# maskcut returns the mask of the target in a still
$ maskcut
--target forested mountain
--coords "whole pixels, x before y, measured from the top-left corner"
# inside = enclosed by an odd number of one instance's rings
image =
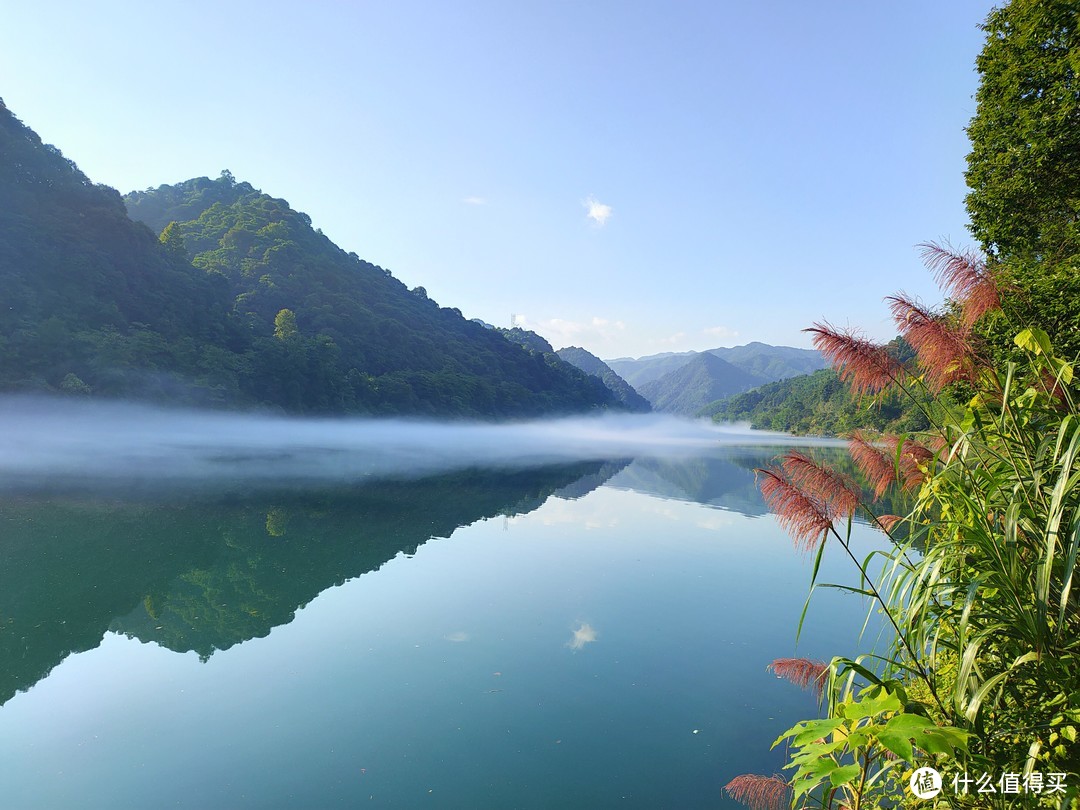
[[[850,387],[831,369],[821,369],[811,374],[786,378],[750,390],[725,397],[704,407],[699,414],[720,422],[748,422],[756,429],[781,431],[801,435],[844,436],[860,428],[901,433],[926,429],[928,425],[927,413],[954,399],[951,395],[941,394],[936,402],[928,397],[917,405],[912,399],[893,396],[853,396]],[[910,365],[915,362],[915,350],[902,338],[898,337],[885,346],[889,354],[900,363]]]
[[[605,361],[609,367],[636,389],[640,390],[641,385],[660,379],[666,374],[679,368],[689,362],[698,353],[694,352],[670,353],[670,352],[636,358],[618,358]]]
[[[559,357],[589,375],[600,379],[607,388],[611,390],[622,404],[629,410],[636,412],[649,412],[651,407],[648,401],[598,357],[579,347],[566,347],[557,352]]]
[[[692,416],[710,403],[722,397],[752,388],[760,382],[757,378],[710,353],[706,352],[695,356],[686,364],[656,380],[641,386],[640,391],[656,411]]]
[[[848,385],[840,380],[832,369],[822,369],[812,374],[781,380],[718,400],[702,410],[700,415],[712,417],[716,422],[749,422],[754,429],[781,431],[801,435],[835,436],[845,435],[857,429],[899,432],[925,429],[927,423],[924,416],[907,402],[898,400],[872,401],[868,398],[861,399],[853,396]]]
[[[709,352],[766,382],[771,382],[814,372],[827,366],[826,362],[819,351],[782,346],[774,346],[758,342],[753,342],[741,346],[711,349]]]
[[[92,389],[104,395],[163,392],[171,385],[162,369],[186,381],[187,390],[196,398],[212,399],[237,392],[236,375],[228,365],[240,362],[241,329],[229,316],[229,299],[224,279],[195,270],[185,259],[163,249],[154,233],[128,218],[122,199],[114,189],[94,184],[54,147],[45,144],[0,102],[0,283],[4,292],[4,306],[0,308],[0,388],[8,390],[62,390],[78,393]]]
[[[755,377],[759,384],[813,372],[827,366],[819,351],[768,345],[757,341],[741,346],[727,348],[721,347],[707,351]],[[637,358],[621,358],[607,361],[608,365],[628,382],[639,390],[643,384],[656,380],[688,363],[701,353],[695,352],[665,353]]]
[[[0,312],[0,390],[30,390],[133,397],[224,406],[273,406],[290,412],[518,416],[620,406],[607,389],[556,358],[526,351],[497,332],[465,320],[458,310],[440,307],[419,287],[411,291],[384,270],[338,248],[301,213],[225,173],[217,180],[202,178],[127,196],[127,204],[115,190],[94,184],[55,148],[46,144],[0,103],[0,275],[6,305]]]

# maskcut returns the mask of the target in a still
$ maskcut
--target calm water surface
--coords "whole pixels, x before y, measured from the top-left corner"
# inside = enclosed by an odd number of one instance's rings
[[[764,671],[774,657],[855,654],[866,608],[851,597],[819,591],[797,649],[794,628],[808,588],[809,566],[766,513],[754,486],[752,469],[776,455],[777,448],[716,447],[672,458],[585,462],[516,470],[475,468],[416,479],[368,478],[365,484],[246,489],[237,482],[210,492],[8,494],[0,506],[0,805],[15,808],[274,808],[395,807],[467,808],[734,807],[720,789],[735,774],[779,771],[784,756],[769,746],[792,722],[816,715],[814,699]],[[824,577],[846,578],[842,559]],[[860,546],[877,541],[857,526]]]

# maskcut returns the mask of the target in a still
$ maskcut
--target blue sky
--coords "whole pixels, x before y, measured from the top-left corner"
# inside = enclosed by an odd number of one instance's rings
[[[11,110],[92,177],[125,192],[229,170],[306,213],[332,240],[468,316],[507,326],[512,313],[558,346],[581,345],[606,359],[760,341],[807,347],[802,328],[817,320],[861,326],[878,339],[893,336],[881,298],[899,289],[936,301],[939,297],[913,246],[927,239],[969,244],[964,207],[965,126],[974,113],[975,63],[990,2],[923,0],[903,2],[541,2],[108,2],[5,5],[0,33],[0,93]]]

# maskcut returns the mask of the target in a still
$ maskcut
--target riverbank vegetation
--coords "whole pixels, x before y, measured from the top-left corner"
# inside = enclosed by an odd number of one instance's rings
[[[1079,276],[1080,166],[1080,20],[1075,3],[1015,0],[990,14],[978,67],[982,78],[971,136],[968,207],[981,252],[927,244],[925,255],[948,300],[937,310],[901,294],[887,299],[899,333],[916,353],[909,361],[856,332],[818,323],[809,330],[852,397],[871,404],[902,401],[926,423],[895,433],[853,431],[849,452],[875,497],[866,498],[853,478],[805,453],[791,452],[759,473],[760,488],[778,520],[815,559],[813,579],[824,553],[849,557],[854,578],[838,586],[866,599],[892,633],[891,642],[871,653],[823,662],[783,658],[772,663],[774,673],[820,694],[825,717],[800,723],[777,738],[789,755],[784,775],[741,775],[727,783],[728,794],[753,808],[1002,807],[1080,808],[1080,412],[1075,365],[1080,346]],[[861,560],[850,546],[853,517],[862,514],[890,538],[891,544]],[[914,499],[904,514],[889,514],[875,498],[899,490]]]

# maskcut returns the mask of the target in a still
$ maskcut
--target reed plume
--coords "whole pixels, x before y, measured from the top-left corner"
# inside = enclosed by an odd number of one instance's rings
[[[804,330],[812,334],[812,343],[831,364],[840,378],[849,384],[854,394],[876,394],[899,382],[905,372],[902,364],[889,354],[885,346],[875,343],[864,337],[860,331],[853,329],[840,329],[822,321]]]
[[[969,330],[986,312],[1001,309],[1000,287],[997,280],[989,270],[983,258],[974,250],[958,251],[947,245],[943,246],[933,242],[927,242],[919,245],[924,263],[933,272],[935,279],[944,292],[959,304],[961,308],[963,326]]]
[[[863,431],[854,431],[849,440],[849,452],[857,467],[863,474],[874,493],[876,498],[880,498],[891,485],[896,482],[896,471],[891,457],[869,440]]]
[[[755,810],[782,810],[790,806],[790,785],[781,775],[774,775],[770,777],[752,774],[744,774],[731,780],[724,788],[733,799]]]
[[[781,658],[775,660],[768,666],[767,670],[803,689],[811,690],[820,702],[828,681],[829,663],[800,658]]]
[[[975,356],[969,338],[969,329],[952,327],[944,318],[902,293],[886,298],[899,332],[916,351],[928,387],[935,392],[941,390],[944,386],[961,379],[974,379]]]
[[[904,520],[902,516],[891,515],[882,515],[876,516],[876,522],[885,532],[890,534],[896,526]]]
[[[792,537],[797,548],[806,551],[813,551],[824,538],[825,533],[832,525],[832,519],[828,512],[827,505],[811,494],[803,491],[787,478],[782,467],[756,470],[760,477],[759,488],[768,507],[777,516],[777,521]]]
[[[793,449],[783,457],[781,464],[788,480],[802,491],[812,497],[824,507],[824,511],[831,520],[849,516],[855,513],[860,503],[859,491],[853,481],[847,476],[815,460],[811,455]]]
[[[883,435],[881,441],[890,452],[898,469],[898,478],[902,488],[906,491],[910,491],[919,487],[927,478],[925,469],[935,455],[927,448],[910,439],[887,435]]]

